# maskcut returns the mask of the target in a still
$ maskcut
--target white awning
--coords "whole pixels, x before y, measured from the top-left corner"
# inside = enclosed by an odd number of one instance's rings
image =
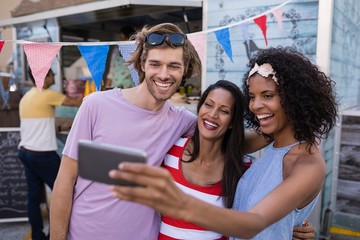
[[[198,7],[202,7],[203,1],[204,0],[150,0],[152,1],[147,0],[106,0],[102,1],[99,1],[70,6],[37,13],[24,16],[18,17],[2,20],[0,20],[0,27],[14,26],[14,25],[37,21],[42,20],[61,17],[82,13],[91,12],[93,11],[129,5],[142,5],[161,6]]]

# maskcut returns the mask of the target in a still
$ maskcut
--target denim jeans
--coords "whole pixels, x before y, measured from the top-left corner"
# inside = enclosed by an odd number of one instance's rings
[[[19,157],[22,162],[24,166],[28,192],[27,207],[28,215],[32,230],[32,240],[45,239],[45,235],[43,231],[43,221],[40,206],[43,194],[44,184],[45,183],[49,186],[52,191],[54,183],[56,178],[60,164],[60,158],[56,151],[39,152],[35,152],[20,148],[19,153]]]

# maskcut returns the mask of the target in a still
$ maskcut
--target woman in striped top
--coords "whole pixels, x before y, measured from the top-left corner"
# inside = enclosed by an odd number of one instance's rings
[[[209,87],[203,94],[197,107],[198,113],[197,126],[193,138],[181,138],[177,142],[169,151],[164,160],[163,167],[169,170],[177,185],[180,189],[189,194],[217,206],[231,208],[233,202],[236,186],[238,181],[246,167],[246,164],[238,159],[243,159],[244,129],[243,117],[244,109],[244,101],[243,96],[239,88],[231,82],[222,79]],[[222,234],[216,233],[191,223],[183,221],[167,216],[162,216],[159,238],[160,240],[181,239],[227,239]]]

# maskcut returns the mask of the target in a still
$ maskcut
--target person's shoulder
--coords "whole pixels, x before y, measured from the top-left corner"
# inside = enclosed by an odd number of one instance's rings
[[[23,94],[23,97],[33,94],[37,93],[39,91],[35,88],[37,87],[31,87],[27,89],[26,89]]]
[[[182,106],[177,106],[172,103],[168,101],[167,103],[169,107],[170,110],[176,112],[182,112],[186,109]]]
[[[183,106],[176,106],[171,103],[169,103],[170,105],[170,110],[175,118],[182,118],[180,119],[185,120],[186,118],[186,122],[188,122],[192,123],[197,117],[194,113],[190,111]]]
[[[170,110],[175,111],[173,112],[184,113],[192,115],[196,115],[188,110],[183,106],[174,105],[171,101],[167,101],[166,104],[168,104]]]
[[[84,97],[84,103],[85,101],[90,102],[107,101],[107,98],[114,96],[116,89],[110,89],[112,90],[100,91],[94,92]]]
[[[312,147],[309,151],[304,149],[296,154],[295,153],[296,159],[296,166],[302,168],[310,168],[314,169],[322,170],[326,168],[326,164],[325,160],[320,151],[317,147]]]
[[[311,163],[321,162],[325,162],[325,160],[320,151],[314,151],[312,152],[306,152],[298,156],[298,160],[303,161],[305,161]]]

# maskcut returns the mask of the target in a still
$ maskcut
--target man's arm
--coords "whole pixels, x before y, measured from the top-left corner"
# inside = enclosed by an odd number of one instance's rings
[[[301,226],[294,227],[293,230],[293,240],[299,240],[301,239],[310,240],[315,238],[315,228],[310,222],[306,220]]]
[[[63,240],[67,239],[68,229],[72,206],[74,187],[78,174],[77,161],[65,155],[62,158],[60,167],[54,186],[51,199],[50,208],[50,235],[51,239],[56,240]]]
[[[62,103],[63,106],[80,106],[82,102],[83,98],[76,98],[66,97]]]

